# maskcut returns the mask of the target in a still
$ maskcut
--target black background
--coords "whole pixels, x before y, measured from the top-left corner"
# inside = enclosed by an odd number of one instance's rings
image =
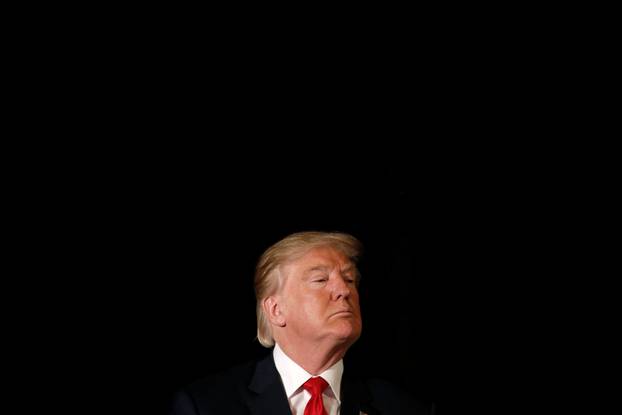
[[[255,261],[265,248],[290,232],[313,229],[347,231],[359,237],[366,246],[361,293],[365,332],[347,356],[357,371],[389,378],[437,404],[441,413],[506,413],[530,406],[550,391],[551,359],[564,353],[548,340],[583,318],[558,305],[558,300],[582,303],[580,295],[568,295],[569,277],[581,255],[573,255],[583,199],[574,186],[592,187],[580,144],[546,143],[538,137],[555,135],[559,126],[576,124],[553,100],[571,93],[557,65],[545,70],[551,46],[538,40],[522,48],[522,29],[505,38],[484,27],[475,39],[470,30],[451,32],[448,23],[410,33],[411,24],[393,25],[383,40],[377,34],[342,45],[327,59],[323,50],[311,57],[307,48],[241,35],[235,47],[226,42],[236,30],[206,36],[203,22],[188,25],[180,18],[184,31],[155,18],[149,22],[165,31],[158,37],[155,30],[138,28],[139,17],[127,19],[134,36],[106,23],[93,38],[68,27],[67,41],[39,35],[35,43],[47,51],[32,68],[48,68],[47,77],[31,71],[27,76],[33,92],[21,94],[42,114],[27,114],[21,126],[33,136],[60,137],[35,143],[25,139],[23,154],[6,178],[18,190],[8,203],[20,211],[6,219],[20,230],[10,245],[22,253],[18,278],[7,280],[7,295],[24,294],[7,313],[25,344],[14,362],[37,390],[53,390],[53,398],[84,413],[102,409],[104,413],[162,413],[173,391],[191,380],[266,352],[253,340],[255,334],[252,274]],[[27,362],[34,362],[33,370],[21,370]],[[354,48],[355,61],[344,53]]]
[[[66,274],[79,277],[67,282],[68,295],[59,297],[58,309],[65,310],[60,319],[72,324],[52,326],[50,337],[58,335],[61,326],[71,341],[58,348],[60,368],[76,368],[79,374],[70,378],[67,390],[79,390],[89,405],[112,412],[163,414],[175,389],[208,374],[263,355],[268,351],[256,343],[255,308],[252,281],[255,262],[266,247],[290,233],[303,230],[338,230],[352,233],[363,241],[366,251],[360,266],[363,277],[360,289],[364,326],[362,338],[349,350],[346,363],[353,372],[390,379],[425,401],[435,401],[441,414],[475,410],[484,403],[493,411],[519,407],[509,386],[522,378],[534,358],[538,326],[527,327],[538,302],[538,281],[534,274],[538,243],[525,244],[530,237],[529,215],[518,215],[520,200],[502,188],[512,185],[507,174],[500,180],[488,174],[467,174],[448,165],[416,166],[395,156],[393,166],[308,160],[269,163],[251,168],[210,166],[201,158],[146,160],[119,168],[108,166],[83,181],[84,195],[70,213],[72,226],[61,252],[73,261]]]

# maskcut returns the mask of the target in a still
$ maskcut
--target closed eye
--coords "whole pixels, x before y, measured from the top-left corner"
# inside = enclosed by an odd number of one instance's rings
[[[317,275],[311,278],[312,283],[313,282],[324,282],[328,280],[328,276],[324,275]]]
[[[343,277],[346,282],[349,283],[353,283],[355,282],[355,278],[353,276],[349,275],[344,275]]]

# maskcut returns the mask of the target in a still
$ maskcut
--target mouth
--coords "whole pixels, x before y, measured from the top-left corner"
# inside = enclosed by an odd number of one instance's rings
[[[339,317],[343,317],[352,316],[354,313],[352,311],[346,310],[342,310],[344,311],[339,311],[331,315],[331,317],[335,317],[335,316]]]

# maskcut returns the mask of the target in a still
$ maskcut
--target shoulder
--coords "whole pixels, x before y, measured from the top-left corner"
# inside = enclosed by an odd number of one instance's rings
[[[212,374],[197,380],[178,390],[173,400],[171,414],[177,415],[181,415],[201,413],[208,413],[219,408],[231,408],[236,406],[243,407],[247,390],[247,386],[254,372],[256,362],[248,362],[218,373]]]
[[[378,409],[382,413],[392,414],[405,413],[410,413],[418,415],[430,415],[434,414],[434,404],[417,399],[414,395],[397,385],[385,380],[372,378],[364,381],[365,385],[371,399],[371,406]]]
[[[247,385],[255,371],[256,361],[250,361],[227,369],[223,371],[206,376],[189,384],[184,390],[196,396],[217,394],[226,391],[232,392],[236,385]]]

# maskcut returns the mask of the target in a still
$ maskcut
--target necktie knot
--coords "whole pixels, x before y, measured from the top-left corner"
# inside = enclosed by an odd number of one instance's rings
[[[326,388],[327,388],[328,384],[322,377],[313,377],[306,381],[302,386],[313,395],[321,395]]]
[[[318,376],[318,377],[311,378],[303,384],[303,388],[311,394],[311,398],[307,404],[305,408],[304,415],[327,415],[323,405],[323,400],[322,395],[323,391],[327,388],[328,384],[323,378]]]

